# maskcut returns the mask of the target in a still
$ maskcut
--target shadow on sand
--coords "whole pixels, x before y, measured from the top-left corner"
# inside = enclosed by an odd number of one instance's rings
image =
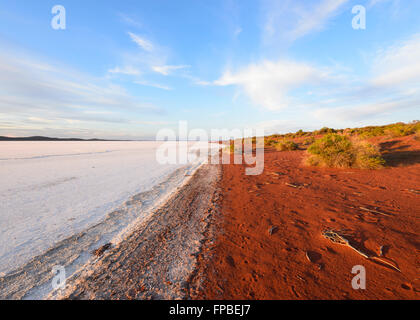
[[[386,166],[396,167],[412,165],[419,163],[420,163],[420,151],[416,150],[412,151],[399,151],[391,152],[383,154],[383,157],[386,162]]]

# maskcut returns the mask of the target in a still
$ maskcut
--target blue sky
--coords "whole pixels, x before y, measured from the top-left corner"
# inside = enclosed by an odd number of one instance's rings
[[[177,128],[178,120],[187,120],[190,128],[265,128],[267,133],[317,129],[324,126],[342,128],[420,119],[420,25],[418,21],[420,1],[402,0],[335,0],[301,1],[297,0],[227,1],[152,1],[126,0],[122,1],[70,0],[50,1],[0,0],[0,135],[20,136],[39,135],[93,138],[153,138],[160,128]],[[55,30],[51,27],[52,7],[58,4],[66,8],[66,30]],[[366,8],[366,30],[352,29],[352,7],[361,4]]]

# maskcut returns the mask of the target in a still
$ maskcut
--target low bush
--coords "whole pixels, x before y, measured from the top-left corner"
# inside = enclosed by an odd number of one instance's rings
[[[310,138],[306,138],[303,142],[303,145],[307,146],[311,145],[315,142],[315,138],[313,137],[308,137]]]
[[[332,129],[333,128],[324,127],[319,130],[314,131],[314,134],[317,135],[321,135],[333,133],[336,133],[336,130]]]
[[[231,154],[238,153],[242,152],[242,145],[240,140],[230,140],[229,150]]]
[[[408,124],[400,123],[395,123],[397,124],[390,125],[386,127],[385,132],[385,133],[390,135],[393,137],[401,137],[413,134],[415,134],[417,129],[419,128],[419,123],[412,123]]]
[[[269,137],[267,138],[265,138],[264,141],[264,146],[270,147],[275,145],[276,144],[276,140],[273,139]]]
[[[290,140],[282,140],[277,142],[273,145],[276,150],[279,151],[289,151],[296,150],[298,149],[298,145],[294,142]]]
[[[420,121],[414,121],[409,123],[405,123],[401,122],[388,125],[380,126],[370,126],[359,128],[349,129],[350,135],[356,135],[362,138],[367,138],[371,137],[384,136],[388,135],[392,137],[401,137],[413,134],[418,130],[420,130]]]
[[[380,154],[377,147],[364,141],[353,141],[346,136],[333,133],[330,133],[317,140],[308,148],[307,153],[306,163],[315,166],[322,166],[342,168],[352,168],[375,169],[382,167],[384,163],[385,163]]]
[[[385,131],[383,127],[374,126],[371,126],[363,128],[359,129],[356,129],[356,131],[359,135],[361,137],[366,138],[379,136],[383,136],[385,135]]]

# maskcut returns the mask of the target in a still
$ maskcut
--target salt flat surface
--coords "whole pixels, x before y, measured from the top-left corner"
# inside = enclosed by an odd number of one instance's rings
[[[178,164],[168,165],[157,164],[155,152],[161,142],[16,142],[0,142],[0,273],[5,274],[15,269],[34,257],[39,255],[59,241],[63,240],[103,220],[107,214],[123,205],[131,196],[145,192],[164,181],[172,173],[181,168],[190,170],[191,166]]]

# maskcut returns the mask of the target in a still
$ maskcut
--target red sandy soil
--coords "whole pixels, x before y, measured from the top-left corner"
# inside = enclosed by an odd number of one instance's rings
[[[217,234],[215,243],[208,243],[208,251],[212,254],[204,253],[199,256],[199,271],[197,275],[204,279],[200,288],[190,295],[195,299],[419,299],[420,290],[419,253],[420,142],[410,136],[391,140],[384,138],[373,139],[380,145],[388,164],[386,168],[378,170],[315,168],[302,165],[304,150],[282,152],[266,149],[264,173],[258,176],[245,176],[245,165],[223,165],[220,202],[222,218],[217,227],[222,231]],[[360,250],[370,255],[378,256],[382,245],[384,259],[399,268],[399,272],[386,265],[365,258],[350,248],[333,242],[323,237],[322,232],[327,229],[344,230],[352,244]],[[351,283],[354,276],[351,272],[354,265],[363,265],[366,269],[366,290],[353,290]],[[364,211],[360,207],[377,210],[388,215]],[[299,188],[290,187],[286,183],[293,184]],[[275,227],[270,236],[269,229]]]

